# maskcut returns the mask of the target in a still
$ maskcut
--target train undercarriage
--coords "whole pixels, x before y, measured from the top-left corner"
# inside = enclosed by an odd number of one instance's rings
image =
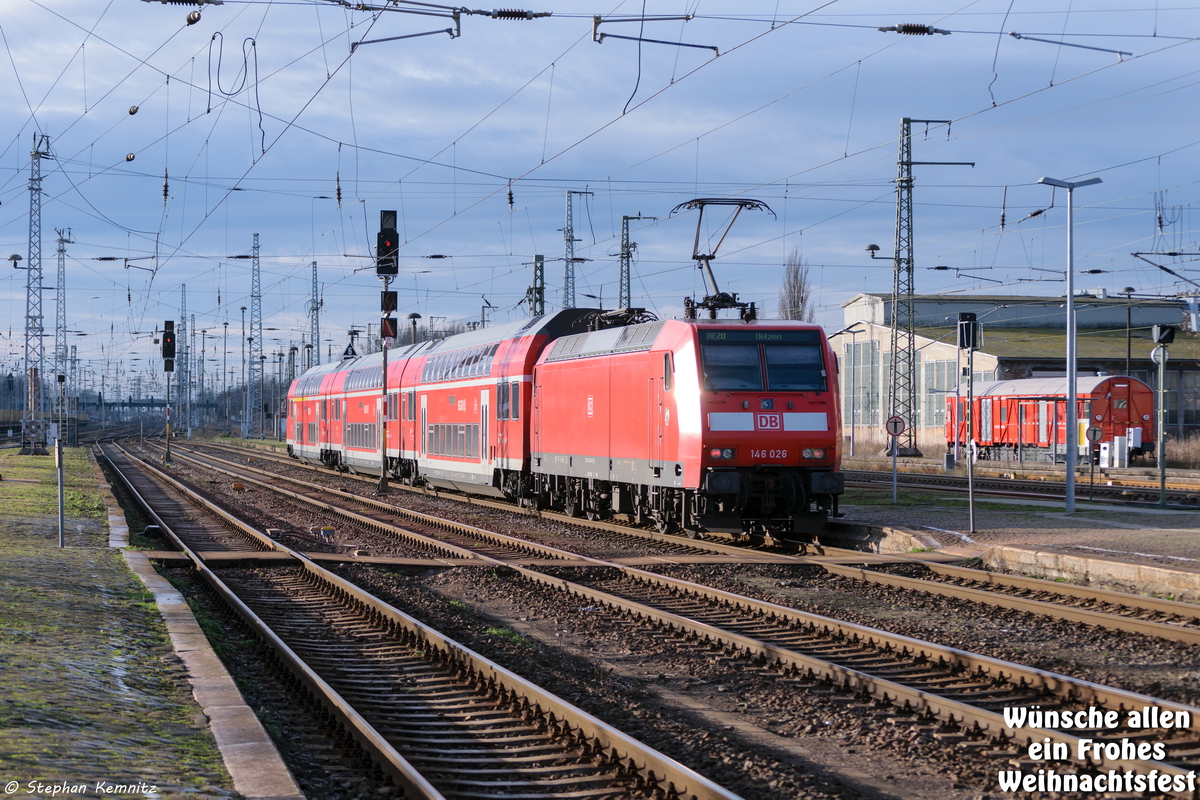
[[[406,485],[427,484],[475,493],[503,496],[526,507],[560,510],[570,516],[602,521],[619,515],[638,524],[653,525],[660,533],[681,532],[693,538],[712,531],[750,537],[804,535],[819,533],[829,518],[837,516],[839,497],[845,487],[841,474],[827,471],[764,469],[709,470],[700,489],[685,489],[496,469],[490,486],[479,486],[422,475],[415,460],[389,457],[388,476]],[[322,449],[319,464],[336,471],[379,475],[381,464],[349,464],[338,450]],[[292,456],[308,462],[314,461],[291,452]]]
[[[559,509],[568,515],[596,520],[621,515],[639,524],[653,524],[660,533],[679,531],[693,537],[712,531],[753,537],[767,535],[813,534],[821,531],[829,517],[837,514],[838,495],[843,491],[841,476],[831,472],[764,470],[741,470],[711,473],[703,489],[683,489],[533,473],[528,492],[512,497],[523,497],[535,507]],[[522,485],[520,478],[510,481],[514,488]]]

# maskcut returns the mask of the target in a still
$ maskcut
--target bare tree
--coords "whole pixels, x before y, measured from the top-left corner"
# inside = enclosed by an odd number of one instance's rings
[[[784,277],[778,302],[779,318],[809,322],[813,322],[815,315],[815,309],[812,299],[812,288],[809,279],[809,268],[798,248],[793,248],[786,260]]]

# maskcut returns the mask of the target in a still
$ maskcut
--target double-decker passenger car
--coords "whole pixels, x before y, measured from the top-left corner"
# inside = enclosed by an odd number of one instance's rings
[[[803,323],[749,320],[671,320],[609,326],[620,314],[574,309],[389,351],[385,401],[382,353],[315,368],[296,379],[289,393],[289,450],[297,459],[377,475],[383,470],[406,481],[495,495],[596,518],[618,514],[693,533],[718,530],[744,533],[815,532],[835,509],[842,489],[838,443],[840,424],[835,360],[820,327]]]
[[[1065,453],[1067,379],[1063,377],[997,381],[976,384],[973,391],[973,439],[981,458],[995,460],[1060,460]],[[1084,433],[1088,427],[1099,427],[1103,433],[1099,443],[1111,443],[1120,436],[1132,455],[1153,452],[1155,439],[1153,391],[1141,381],[1123,376],[1078,377],[1076,384],[1077,419],[1079,427],[1077,440],[1082,448],[1088,446]],[[947,400],[946,435],[949,448],[968,443],[967,398],[950,396]]]

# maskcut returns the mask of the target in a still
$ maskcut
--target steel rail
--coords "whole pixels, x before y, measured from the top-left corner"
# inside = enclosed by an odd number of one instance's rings
[[[703,539],[694,539],[637,528],[622,524],[575,517],[556,511],[519,506],[509,501],[493,500],[470,495],[447,492],[448,495],[463,503],[538,518],[562,521],[571,524],[681,548],[732,556],[752,563],[756,553],[741,545],[733,545],[714,541],[707,533]],[[327,468],[303,463],[291,458],[272,454],[263,459],[291,467],[375,485],[377,481],[361,476],[335,472]],[[204,443],[202,446],[245,455],[248,448]],[[428,496],[431,492],[423,488],[392,484],[393,489],[397,488],[415,494]],[[272,477],[295,481],[304,485],[315,485],[297,479],[271,473]],[[721,534],[722,539],[733,540],[732,536]],[[777,544],[808,544],[782,541]],[[263,458],[255,449],[253,458]],[[367,499],[352,493],[345,493],[356,498]],[[341,491],[322,487],[325,491]],[[189,451],[197,452],[194,445]],[[821,550],[832,549],[816,546]],[[439,492],[435,496],[446,496]]]
[[[903,576],[844,565],[822,564],[823,568],[832,574],[856,580],[934,595],[966,600],[1110,629],[1143,634],[1190,644],[1200,644],[1200,629],[1162,623],[1032,599],[947,583]]]
[[[330,494],[353,502],[362,504],[391,515],[404,517],[438,529],[458,532],[512,549],[525,555],[534,555],[557,559],[574,559],[576,555],[566,551],[426,514],[334,488],[321,486],[285,476],[271,476],[308,489]],[[440,541],[385,522],[255,478],[193,457],[179,454],[177,448],[176,457],[213,471],[228,475],[272,492],[313,506],[333,514],[347,518],[385,533],[394,534],[426,547],[442,549],[447,555],[462,559],[477,559],[483,557],[479,553],[457,545]],[[507,566],[508,561],[496,561]]]
[[[904,707],[913,708],[988,735],[1027,744],[1049,737],[1068,744],[1072,752],[1078,752],[1079,738],[1059,731],[1030,727],[1008,729],[1001,714],[860,671],[608,593],[522,567],[512,567],[527,578],[583,598],[593,604],[607,605],[654,621],[672,631],[684,632],[705,638],[720,647],[738,650],[814,674],[840,685]],[[863,641],[885,651],[896,652],[936,664],[951,662],[967,669],[1021,687],[1032,687],[1069,702],[1125,710],[1147,706],[1190,714],[1192,735],[1200,735],[1200,708],[1159,699],[961,650],[830,618],[621,565],[604,564],[635,578],[696,596],[718,598],[736,610],[753,610],[771,619],[784,620],[836,636]],[[1096,768],[1132,768],[1148,766],[1170,774],[1186,775],[1190,770],[1160,762],[1096,758],[1088,760]]]
[[[456,661],[472,675],[481,676],[511,696],[529,699],[534,713],[579,739],[590,741],[600,752],[607,752],[609,763],[619,763],[648,783],[668,784],[670,794],[697,800],[741,800],[737,795],[516,674],[500,666],[311,561],[305,555],[273,541],[274,549],[291,555],[308,573],[388,621],[429,643],[439,654]],[[192,560],[205,579],[251,627],[263,634],[301,681],[305,683],[365,748],[372,752],[392,777],[415,797],[439,800],[444,797],[405,759],[381,735],[293,651],[193,553]],[[187,495],[196,494],[175,479],[128,453],[130,459]],[[252,527],[238,520],[237,527],[261,536]],[[226,518],[237,519],[222,512]]]
[[[98,454],[107,461],[115,474],[120,478],[123,486],[137,501],[168,538],[186,555],[194,560],[197,552],[191,548],[175,533],[173,528],[163,519],[120,467],[103,448],[103,444],[97,443]],[[240,520],[204,498],[182,486],[183,495],[189,502],[212,513],[219,518],[225,527],[247,538],[250,544],[255,545],[257,552],[277,550],[277,543],[269,537],[242,525]],[[168,477],[159,470],[134,456],[114,442],[110,444],[117,448],[127,458],[135,460],[148,471],[160,477]],[[172,486],[177,483],[173,480],[168,478]]]
[[[1085,587],[1054,582],[1038,578],[971,569],[910,559],[923,565],[933,572],[947,577],[991,584],[1001,587],[1052,593],[1084,600],[1091,600],[1156,613],[1192,618],[1200,622],[1200,605],[1091,587]]]

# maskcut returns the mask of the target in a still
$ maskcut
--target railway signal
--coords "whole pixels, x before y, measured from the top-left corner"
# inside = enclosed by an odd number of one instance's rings
[[[376,273],[380,276],[398,276],[398,261],[397,257],[398,243],[398,234],[396,228],[396,210],[381,210],[381,218],[380,229],[377,235],[376,262]]]
[[[165,359],[174,359],[176,355],[176,342],[174,326],[174,321],[168,320],[164,322],[164,331],[161,344],[162,350],[162,357]]]

